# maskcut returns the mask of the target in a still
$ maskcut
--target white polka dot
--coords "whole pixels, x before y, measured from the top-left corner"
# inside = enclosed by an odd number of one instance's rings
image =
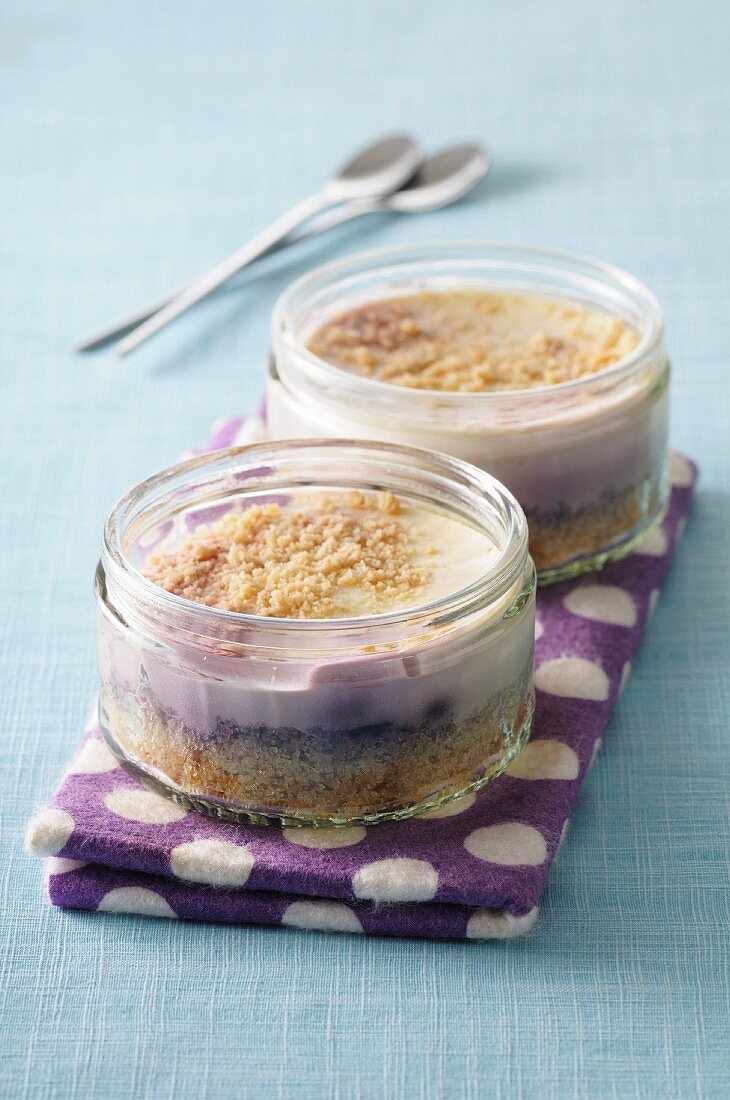
[[[84,744],[81,749],[68,768],[68,774],[89,775],[105,773],[120,766],[118,761],[113,755],[104,741],[97,737],[91,737]]]
[[[546,843],[541,833],[533,827],[517,822],[506,822],[474,830],[464,841],[464,846],[470,854],[481,860],[505,866],[537,866],[543,863],[547,857]]]
[[[589,765],[589,771],[593,766],[602,746],[602,739],[598,738],[595,742],[593,747],[590,764]]]
[[[44,863],[43,880],[47,893],[50,886],[50,879],[55,876],[59,876],[86,866],[88,862],[55,857],[48,857]]]
[[[535,675],[535,685],[544,692],[561,697],[603,701],[609,697],[610,686],[608,678],[605,673],[595,662],[579,657],[565,656],[544,662],[537,669]]]
[[[668,545],[667,537],[663,529],[658,526],[654,526],[648,533],[640,544],[635,548],[634,553],[641,556],[662,557],[667,553]]]
[[[98,701],[95,701],[91,709],[84,727],[84,733],[94,733],[100,736],[99,721],[99,706]]]
[[[134,788],[119,788],[108,793],[103,799],[107,809],[116,815],[131,821],[146,824],[168,824],[182,820],[187,814],[187,810],[169,799],[150,791]]]
[[[637,619],[636,607],[630,594],[617,586],[601,584],[587,584],[577,587],[565,596],[563,603],[566,609],[576,615],[590,620],[617,626],[633,627]]]
[[[685,533],[687,525],[687,520],[684,516],[678,520],[676,527],[676,533],[675,537],[677,542],[681,540]]]
[[[544,629],[543,625],[539,619],[536,619],[535,624],[535,641],[539,640],[544,634]]]
[[[558,850],[562,849],[563,846],[566,840],[570,825],[570,819],[566,818],[564,822],[562,827],[558,845]]]
[[[353,933],[361,933],[363,930],[359,920],[353,911],[346,905],[332,901],[298,901],[288,906],[281,919],[282,924],[303,929]]]
[[[27,827],[25,837],[25,847],[30,854],[38,856],[54,856],[58,854],[68,841],[75,828],[75,823],[70,814],[63,810],[51,807],[42,810],[32,818]]]
[[[516,916],[512,914],[486,909],[477,910],[469,919],[466,930],[466,938],[471,939],[508,939],[523,935],[530,931],[534,927],[538,914],[538,909],[534,908],[526,914]]]
[[[648,605],[648,618],[652,617],[655,611],[660,595],[660,589],[654,589],[650,594]]]
[[[282,830],[284,837],[290,842],[304,847],[322,850],[344,848],[358,843],[366,837],[366,828],[359,826],[350,827],[330,827],[314,828],[302,827],[286,828]]]
[[[377,861],[369,864],[357,871],[353,880],[353,888],[356,897],[373,901],[396,902],[427,901],[435,896],[438,884],[438,875],[434,868],[426,861],[407,858],[393,858]]]
[[[619,688],[619,694],[622,694],[631,675],[632,667],[630,662],[625,662],[623,666],[621,676]]]
[[[50,881],[52,877],[56,877],[87,866],[87,862],[56,857],[51,856],[44,860],[43,881],[46,892],[50,899]]]
[[[673,452],[669,457],[669,475],[671,484],[677,487],[685,488],[692,485],[694,478],[694,474],[691,466],[684,457]]]
[[[266,438],[266,429],[264,423],[260,418],[252,416],[246,419],[237,431],[232,444],[234,446],[242,446],[264,441]]]
[[[82,868],[87,865],[87,861],[69,859],[58,857],[49,857],[46,861],[46,873],[49,875],[58,875]]]
[[[152,890],[141,887],[119,887],[111,890],[105,894],[97,908],[99,912],[130,913],[157,917],[176,918],[177,915],[164,898]]]
[[[247,881],[255,862],[253,854],[244,846],[221,839],[209,838],[196,840],[178,845],[170,852],[170,863],[173,873],[180,878],[189,881],[231,887],[242,887]]]
[[[429,820],[449,818],[460,814],[468,810],[474,804],[476,797],[475,792],[471,792],[435,808],[425,811],[413,819],[416,820]]]
[[[525,745],[507,770],[507,774],[515,778],[527,780],[574,780],[579,775],[579,760],[572,748],[560,741],[544,739],[531,742]]]

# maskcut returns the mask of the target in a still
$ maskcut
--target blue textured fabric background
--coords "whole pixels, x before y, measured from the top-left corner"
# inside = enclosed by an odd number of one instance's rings
[[[730,109],[730,7],[718,2],[399,0],[342,3],[337,0],[186,0],[6,1],[0,19],[0,330],[2,489],[0,764],[1,797],[0,1092],[13,1097],[419,1098],[530,1097],[724,1097],[730,1093],[727,1054],[728,612],[730,394],[728,384]],[[702,482],[691,523],[600,759],[585,787],[567,844],[552,874],[538,930],[522,943],[441,945],[53,912],[41,897],[40,866],[21,852],[24,819],[49,795],[84,722],[95,683],[95,631],[91,584],[103,515],[123,489],[205,438],[216,416],[249,408],[258,394],[271,306],[285,282],[316,262],[367,244],[487,237],[569,248],[617,262],[647,280],[664,304],[674,364],[673,443],[702,462]],[[128,362],[69,355],[72,338],[213,263],[321,181],[328,167],[375,132],[414,127],[430,145],[473,136],[490,145],[496,166],[483,190],[458,208],[414,220],[377,220],[270,261],[263,277],[247,280],[179,323]]]

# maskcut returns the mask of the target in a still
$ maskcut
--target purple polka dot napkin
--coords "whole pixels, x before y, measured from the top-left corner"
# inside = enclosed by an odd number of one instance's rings
[[[281,924],[302,928],[388,935],[480,939],[515,937],[533,927],[549,869],[562,841],[583,780],[593,760],[617,698],[623,688],[688,514],[696,473],[695,467],[679,454],[671,457],[672,496],[666,519],[631,556],[597,574],[539,590],[537,609],[536,683],[537,705],[532,738],[504,775],[476,794],[404,822],[335,829],[284,829],[241,826],[204,817],[142,787],[119,766],[92,724],[51,802],[28,824],[27,847],[32,854],[46,856],[46,882],[51,903],[63,907],[226,922]],[[211,447],[253,441],[265,431],[260,417],[219,422]]]

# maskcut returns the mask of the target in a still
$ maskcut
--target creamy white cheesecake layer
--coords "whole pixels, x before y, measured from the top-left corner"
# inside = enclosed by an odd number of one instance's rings
[[[532,661],[535,605],[529,603],[518,615],[485,625],[492,637],[477,629],[471,636],[438,635],[392,653],[364,653],[357,658],[277,662],[267,659],[231,657],[211,653],[202,661],[199,654],[180,645],[163,651],[126,631],[123,635],[102,621],[99,644],[101,679],[123,690],[147,696],[169,717],[204,738],[212,734],[221,722],[240,728],[350,730],[387,723],[405,730],[450,719],[458,723],[481,711],[496,694],[509,691],[524,676]]]
[[[459,428],[456,424],[448,430],[424,429],[405,415],[410,394],[403,391],[404,416],[390,422],[384,417],[367,419],[367,410],[360,410],[354,415],[331,409],[324,401],[316,407],[295,398],[271,372],[267,384],[267,425],[270,439],[347,437],[411,445],[449,454],[487,470],[515,495],[525,510],[549,513],[560,507],[575,509],[596,503],[605,493],[620,492],[640,484],[663,464],[666,452],[668,408],[668,388],[659,394],[638,386],[611,402],[587,398],[554,423],[516,423],[513,428]],[[439,398],[433,397],[433,408],[439,408]]]

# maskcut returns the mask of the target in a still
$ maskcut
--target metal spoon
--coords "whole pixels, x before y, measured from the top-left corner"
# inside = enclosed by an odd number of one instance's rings
[[[353,201],[321,215],[309,227],[289,235],[270,248],[266,255],[313,237],[365,214],[381,212],[417,213],[435,210],[460,200],[489,172],[490,163],[483,149],[475,144],[462,144],[450,147],[426,159],[412,180],[401,190],[376,200]],[[167,295],[139,309],[117,323],[99,330],[75,346],[76,351],[91,351],[102,347],[144,321],[168,303],[173,296]]]
[[[119,355],[127,354],[193,305],[201,300],[249,263],[267,251],[294,229],[319,212],[348,201],[381,197],[401,188],[415,173],[424,158],[419,147],[410,137],[399,135],[384,139],[358,153],[331,178],[320,192],[303,200],[225,260],[188,286],[169,303],[120,342],[116,350]]]

